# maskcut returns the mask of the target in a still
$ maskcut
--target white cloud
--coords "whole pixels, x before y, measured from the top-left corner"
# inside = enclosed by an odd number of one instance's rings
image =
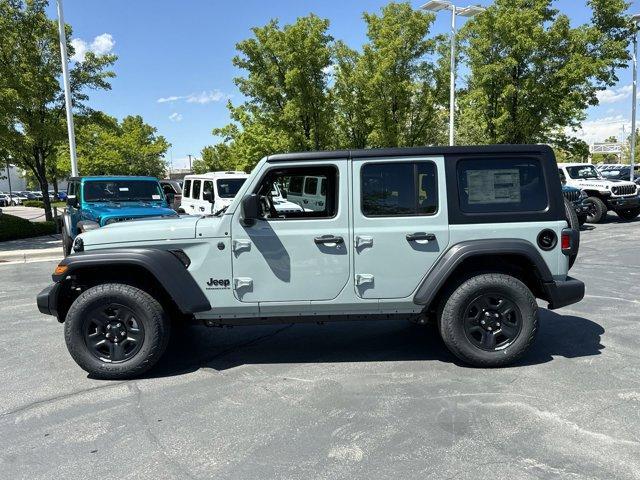
[[[627,118],[620,114],[609,116],[582,122],[581,128],[575,131],[568,129],[566,133],[580,138],[588,143],[602,142],[609,137],[621,138],[623,125],[625,130],[625,135],[631,131],[630,127],[630,123]]]
[[[107,54],[111,52],[115,45],[115,41],[110,33],[104,33],[103,34],[96,36],[89,45],[85,40],[78,38],[74,38],[70,42],[74,49],[74,54],[71,58],[72,61],[80,62],[84,61],[87,52],[92,52],[99,56]]]
[[[214,102],[218,102],[229,98],[230,96],[217,89],[208,91],[204,91],[197,93],[192,93],[187,95],[162,97],[157,99],[157,103],[169,103],[183,100],[188,103],[206,104]]]
[[[182,114],[175,112],[168,117],[171,121],[176,122],[180,122],[183,118]]]
[[[602,104],[609,104],[618,102],[627,98],[631,95],[632,91],[632,85],[626,85],[621,87],[609,89],[604,90],[597,92],[597,97],[601,105]]]

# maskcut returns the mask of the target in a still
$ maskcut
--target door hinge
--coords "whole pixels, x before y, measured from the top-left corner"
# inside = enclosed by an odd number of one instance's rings
[[[237,290],[245,288],[252,288],[253,282],[252,278],[246,277],[237,277],[235,278],[234,279],[234,289]]]
[[[355,277],[355,285],[358,286],[362,285],[366,283],[374,283],[374,275],[370,274],[356,274]]]
[[[240,240],[234,239],[232,242],[232,250],[234,253],[243,250],[250,250],[251,248],[251,241],[249,240]]]
[[[369,236],[361,236],[359,235],[355,237],[354,245],[355,244],[355,249],[366,247],[372,247],[373,245],[373,237]]]

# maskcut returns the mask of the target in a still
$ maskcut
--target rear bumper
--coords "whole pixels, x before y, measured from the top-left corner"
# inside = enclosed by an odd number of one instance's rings
[[[56,316],[57,318],[57,304],[59,285],[58,283],[53,283],[55,284],[50,285],[40,292],[37,296],[37,305],[40,312],[44,314]]]
[[[567,277],[565,281],[544,282],[544,287],[547,295],[546,299],[549,303],[548,309],[556,309],[579,302],[584,298],[585,292],[585,284],[581,281],[571,277]]]

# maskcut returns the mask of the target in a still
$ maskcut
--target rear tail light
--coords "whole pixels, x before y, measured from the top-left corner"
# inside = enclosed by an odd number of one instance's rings
[[[571,248],[571,237],[569,233],[570,232],[563,232],[561,238],[561,247],[563,251],[566,250],[570,250]]]

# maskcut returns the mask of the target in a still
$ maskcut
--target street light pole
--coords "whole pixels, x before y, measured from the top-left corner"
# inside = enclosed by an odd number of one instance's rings
[[[455,57],[456,31],[456,16],[472,17],[486,10],[484,7],[473,5],[459,8],[448,0],[431,0],[420,7],[420,9],[436,13],[445,10],[450,10],[452,15],[451,20],[451,35],[450,58],[450,83],[449,128],[449,145],[452,146],[455,144],[454,132],[455,134],[455,85],[456,81],[455,74]]]
[[[450,104],[449,139],[449,145],[454,146],[454,127],[455,105],[455,85],[456,81],[455,74],[455,54],[456,32],[456,6],[451,4],[451,29],[450,62]]]
[[[76,149],[72,108],[72,104],[68,66],[65,26],[63,13],[62,0],[57,0],[58,25],[62,68],[65,99],[66,114],[68,130],[69,147],[71,162],[71,176],[74,177],[78,176]]]
[[[630,181],[634,181],[635,152],[636,144],[636,121],[637,99],[637,38],[638,24],[640,21],[640,14],[636,14],[631,17],[634,26],[632,52],[632,67],[633,71],[632,90],[632,113],[631,130],[630,153],[631,158],[630,161]]]

